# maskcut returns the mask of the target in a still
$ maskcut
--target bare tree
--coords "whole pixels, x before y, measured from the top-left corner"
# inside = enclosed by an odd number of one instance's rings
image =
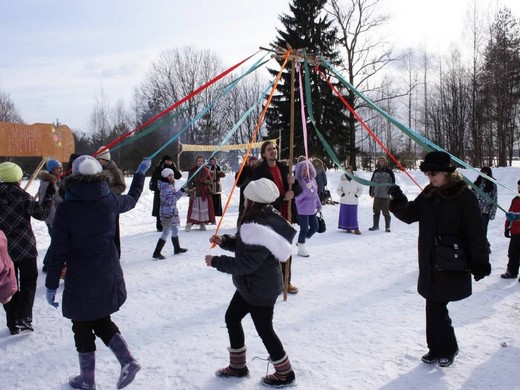
[[[382,27],[390,17],[379,12],[381,0],[330,0],[330,6],[328,12],[335,20],[338,30],[338,43],[341,49],[343,69],[347,76],[349,83],[358,88],[362,87],[363,91],[369,91],[375,88],[369,84],[376,74],[392,60],[390,45],[382,37],[382,33],[377,34],[378,29]],[[355,120],[354,115],[350,112],[347,127],[352,147],[349,158],[350,165],[356,166],[356,159]],[[358,109],[358,100],[354,92],[348,91],[347,100],[354,109]]]
[[[23,123],[22,117],[19,112],[11,98],[10,95],[4,92],[0,92],[0,121],[9,122],[19,123]]]

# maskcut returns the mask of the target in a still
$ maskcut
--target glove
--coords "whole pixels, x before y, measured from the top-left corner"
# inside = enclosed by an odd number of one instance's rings
[[[181,187],[180,190],[182,193],[186,193],[186,191],[185,187]]]
[[[474,281],[478,281],[482,279],[486,276],[490,275],[491,271],[491,265],[488,263],[478,263],[471,268],[471,272],[474,276]]]
[[[143,159],[143,160],[139,165],[136,171],[136,173],[144,175],[151,165],[151,159],[148,157],[147,157]]]
[[[511,238],[510,229],[511,228],[506,228],[504,232],[504,236],[507,238]]]
[[[56,190],[55,186],[53,182],[49,182],[45,193],[45,197],[53,197],[56,192]]]
[[[516,220],[520,219],[520,215],[519,213],[511,212],[506,212],[506,219],[509,221],[518,221]]]
[[[60,305],[56,302],[55,301],[55,297],[57,290],[55,289],[47,289],[46,295],[46,299],[49,304],[55,308],[58,308],[59,306]]]

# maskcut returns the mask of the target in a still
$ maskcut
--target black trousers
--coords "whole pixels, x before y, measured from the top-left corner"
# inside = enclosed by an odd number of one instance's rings
[[[520,263],[520,235],[511,235],[508,251],[508,260],[507,269],[508,273],[516,277],[518,275]]]
[[[17,319],[21,319],[28,318],[32,319],[32,315],[38,275],[37,264],[36,258],[17,262],[13,262],[19,289],[13,296],[10,302],[4,305],[3,304],[6,314],[7,327],[13,328]]]
[[[228,331],[230,342],[230,347],[234,349],[242,348],[245,344],[245,337],[241,321],[248,314],[250,314],[256,329],[260,337],[270,356],[271,360],[279,360],[285,356],[285,352],[282,343],[274,331],[272,322],[273,318],[274,306],[259,306],[248,304],[242,297],[237,290],[231,300],[225,315],[225,320]]]
[[[431,353],[439,357],[448,357],[454,355],[457,350],[458,352],[458,347],[451,319],[447,307],[448,302],[435,302],[430,300],[426,300],[426,337],[428,347]]]
[[[89,321],[78,321],[72,320],[72,330],[74,334],[75,345],[77,352],[83,353],[96,351],[95,339],[97,335],[107,347],[112,338],[116,333],[120,333],[118,328],[115,323],[111,320],[110,316],[108,316],[97,320]]]

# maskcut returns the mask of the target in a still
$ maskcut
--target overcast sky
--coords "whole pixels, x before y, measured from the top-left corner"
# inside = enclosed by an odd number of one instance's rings
[[[226,67],[233,65],[274,40],[279,23],[278,16],[289,11],[289,0],[229,0],[225,1],[205,0],[90,0],[86,1],[64,0],[0,0],[0,91],[8,93],[27,123],[60,121],[76,130],[85,131],[96,100],[102,90],[112,106],[122,99],[128,107],[131,103],[134,88],[140,84],[149,66],[162,51],[189,45],[201,49],[211,49],[222,59]],[[451,43],[460,42],[468,10],[474,0],[382,0],[392,16],[388,37],[394,41],[397,48],[416,47],[439,53],[447,51]],[[516,17],[520,17],[520,0],[478,0],[479,9],[484,15],[499,5],[507,5]]]

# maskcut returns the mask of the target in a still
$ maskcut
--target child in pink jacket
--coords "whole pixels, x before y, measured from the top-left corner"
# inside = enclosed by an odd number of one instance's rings
[[[7,246],[7,239],[3,231],[0,230],[0,303],[5,304],[9,302],[17,290],[17,283],[15,275],[14,266],[12,261],[8,253]]]

